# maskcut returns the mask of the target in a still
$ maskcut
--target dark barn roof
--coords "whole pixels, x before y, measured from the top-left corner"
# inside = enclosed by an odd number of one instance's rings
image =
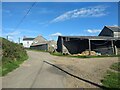
[[[36,38],[23,38],[23,40],[34,40]]]
[[[114,32],[120,32],[120,27],[116,26],[105,26]]]
[[[97,40],[116,40],[120,39],[120,38],[111,37],[99,36],[60,36],[58,37],[69,38],[73,38],[84,39]]]

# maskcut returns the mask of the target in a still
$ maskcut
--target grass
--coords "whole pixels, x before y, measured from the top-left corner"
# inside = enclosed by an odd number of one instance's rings
[[[116,63],[114,63],[110,68],[112,69],[120,72],[120,62]]]
[[[54,53],[50,53],[51,55],[60,56],[70,56],[68,55],[64,55],[61,53],[56,52]]]
[[[2,76],[2,66],[0,66],[0,76]]]
[[[68,55],[64,55],[61,53],[56,52],[54,53],[49,53],[52,55],[58,56],[69,57],[82,58],[96,58],[109,57],[120,57],[120,55],[108,55],[110,56],[106,55],[96,56],[74,56]]]
[[[120,69],[120,62],[112,64],[110,67],[111,69],[113,69],[112,71],[111,70],[107,71],[107,75],[104,78],[103,80],[100,81],[102,82],[103,86],[108,87],[108,88],[119,88],[120,89],[120,72],[119,72],[119,69]],[[114,72],[113,70],[115,70]],[[115,72],[116,71],[116,72]]]
[[[3,65],[2,66],[2,76],[5,76],[7,74],[20,66],[20,64],[21,64],[29,57],[24,57],[24,59],[20,60],[13,61],[11,60],[5,64]]]
[[[20,64],[24,62],[26,59],[27,61],[28,56],[25,50],[22,45],[15,43],[12,42],[5,39],[4,38],[0,38],[1,39],[3,40],[1,41],[0,42],[1,44],[2,42],[2,62],[0,66],[0,71],[1,69],[0,75],[4,76],[5,75],[12,71],[20,66]]]
[[[105,76],[103,80],[101,80],[101,81],[103,85],[104,86],[110,88],[119,88],[120,90],[120,81],[119,83],[120,79],[120,73],[119,72],[117,73],[111,71],[107,71],[107,75]]]

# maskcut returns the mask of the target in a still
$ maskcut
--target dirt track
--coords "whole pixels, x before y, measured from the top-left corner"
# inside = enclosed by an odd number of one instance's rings
[[[116,62],[118,62],[118,58],[117,57],[113,57],[99,58],[77,58],[61,57],[54,57],[57,59],[51,60],[51,62],[65,70],[77,76],[86,80],[88,80],[97,84],[101,85],[101,82],[100,81],[104,76],[107,70],[109,70],[109,68],[111,65],[112,64]],[[69,80],[67,81],[72,83],[71,84],[67,84],[67,87],[82,87],[86,88],[88,87],[93,88],[94,86],[90,84],[84,82],[80,80],[72,78],[69,76],[65,79]]]

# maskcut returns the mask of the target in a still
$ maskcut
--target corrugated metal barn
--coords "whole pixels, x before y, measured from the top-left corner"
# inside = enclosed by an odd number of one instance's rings
[[[68,53],[73,54],[81,53],[82,52],[87,50],[89,51],[93,51],[103,54],[101,55],[108,54],[118,54],[118,50],[120,50],[119,47],[120,49],[120,38],[118,36],[120,35],[114,35],[115,34],[114,32],[118,32],[118,34],[120,30],[119,27],[112,27],[112,30],[109,28],[105,26],[101,33],[100,32],[99,36],[60,36],[58,37],[57,46],[57,51],[63,53],[67,52],[66,51],[67,48]],[[107,31],[112,31],[114,34],[109,33],[108,34]],[[106,36],[106,32],[107,34]],[[113,36],[111,36],[112,34]]]

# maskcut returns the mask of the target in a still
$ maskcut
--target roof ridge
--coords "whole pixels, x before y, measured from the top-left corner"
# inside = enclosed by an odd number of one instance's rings
[[[105,26],[108,27],[116,27],[120,28],[120,26]]]
[[[41,35],[39,35],[35,38],[40,37],[47,41],[48,40]]]

